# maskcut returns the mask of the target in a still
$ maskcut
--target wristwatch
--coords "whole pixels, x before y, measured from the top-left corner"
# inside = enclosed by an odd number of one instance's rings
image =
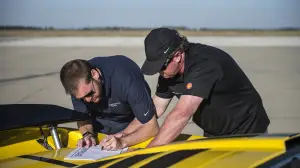
[[[84,137],[89,136],[87,135],[92,135],[93,137],[94,134],[88,131],[83,134],[81,135]]]

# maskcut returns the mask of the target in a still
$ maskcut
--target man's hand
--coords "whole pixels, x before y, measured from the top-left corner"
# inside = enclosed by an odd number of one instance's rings
[[[126,145],[121,139],[121,138],[116,137],[112,135],[107,135],[106,138],[105,138],[99,143],[103,148],[105,150],[118,150],[122,149],[126,147]]]
[[[88,135],[79,140],[78,139],[77,146],[78,147],[84,147],[88,148],[92,146],[95,146],[96,144],[96,140],[91,134],[89,135]]]
[[[78,140],[77,145],[77,147],[88,147],[86,148],[93,146],[97,145],[96,144],[96,138],[92,135],[93,131],[93,127],[91,123],[92,123],[91,120],[86,120],[84,121],[78,121],[77,124],[79,128],[79,130],[83,135],[84,137],[82,139]],[[89,133],[86,135],[84,134]]]

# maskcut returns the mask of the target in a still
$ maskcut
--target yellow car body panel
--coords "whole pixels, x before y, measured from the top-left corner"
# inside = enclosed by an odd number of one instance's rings
[[[48,150],[44,148],[44,147],[37,143],[36,144],[36,140],[28,140],[30,141],[21,142],[16,144],[8,145],[10,146],[5,146],[0,148],[0,159],[2,160],[8,158],[14,157],[16,156],[29,154],[41,152],[46,151]]]
[[[43,145],[36,140],[40,138],[38,134],[40,128],[25,128],[0,132],[2,137],[7,138],[7,140],[1,140],[0,157],[1,155],[0,167],[26,167],[30,168],[39,167],[79,167],[83,166],[100,167],[117,167],[121,166],[128,167],[142,167],[146,165],[157,167],[159,164],[163,166],[172,167],[229,167],[233,168],[238,167],[255,167],[286,152],[286,142],[291,139],[291,136],[269,136],[265,135],[229,137],[221,138],[207,138],[200,136],[195,136],[182,134],[172,143],[167,145],[144,149],[151,140],[151,139],[129,148],[133,151],[95,161],[69,161],[64,159],[76,146],[78,139],[82,137],[78,130],[63,128],[58,128],[59,136],[63,141],[63,148],[55,151],[53,141],[48,129],[43,129],[49,144],[54,150],[47,150]],[[103,139],[106,135],[98,133],[98,140]],[[294,135],[293,138],[299,138],[299,135]],[[19,138],[18,142],[15,137]]]
[[[283,167],[291,167],[295,165],[300,168],[300,133],[286,134],[255,134],[224,136],[210,138],[194,135],[180,134],[172,143],[158,147],[146,148],[152,138],[129,148],[129,151],[113,156],[92,161],[86,161],[64,160],[65,157],[76,148],[77,142],[82,136],[77,129],[57,127],[58,124],[69,122],[88,120],[90,116],[60,106],[44,104],[14,104],[10,105],[0,105],[1,116],[0,129],[0,167],[19,168],[38,168],[75,167],[79,168],[96,167],[108,167],[112,168],[123,167],[152,167],[157,168],[161,167],[188,168],[192,167],[207,168],[222,167],[239,168],[246,168]],[[98,133],[98,139],[102,140],[106,135]],[[16,118],[17,114],[20,117]]]

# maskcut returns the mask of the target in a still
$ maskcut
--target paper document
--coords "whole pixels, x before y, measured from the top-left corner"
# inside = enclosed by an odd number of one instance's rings
[[[116,150],[110,151],[106,150],[102,150],[100,145],[96,145],[98,146],[93,146],[89,148],[77,148],[67,155],[64,159],[65,160],[96,160],[107,157],[117,155],[128,150],[128,147],[121,150]]]

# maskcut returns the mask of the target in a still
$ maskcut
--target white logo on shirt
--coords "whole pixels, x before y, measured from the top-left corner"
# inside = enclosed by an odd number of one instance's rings
[[[108,105],[111,107],[117,107],[118,104],[119,106],[120,102],[115,102],[117,103],[112,103]]]

